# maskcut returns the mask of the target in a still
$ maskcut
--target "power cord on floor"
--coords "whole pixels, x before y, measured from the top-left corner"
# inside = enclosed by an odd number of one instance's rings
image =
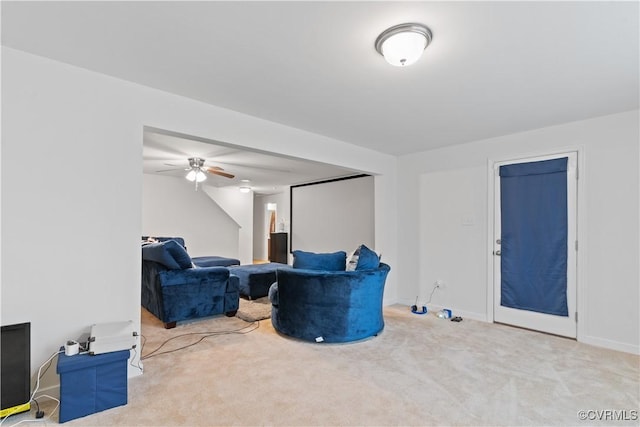
[[[139,358],[136,364],[133,363],[136,358],[138,355],[138,353],[135,346],[132,349],[134,353],[133,357],[131,358],[130,365],[131,366],[138,369],[142,373],[143,373],[143,369],[140,365],[141,358],[140,360]]]
[[[431,301],[433,295],[436,289],[440,288],[440,283],[436,282],[429,296],[428,301],[427,301],[419,308],[417,305],[419,296],[416,296],[416,301],[414,305],[410,307],[412,313],[416,314],[421,315],[427,314],[428,310],[427,306]]]
[[[36,405],[37,409],[36,408],[36,413],[35,417],[38,419],[43,418],[44,414],[44,411],[41,411],[37,399],[33,399],[33,401]]]
[[[44,417],[44,411],[39,411],[39,405],[36,398],[32,400],[38,408],[36,415],[36,419],[25,419],[21,420],[14,424],[8,427],[14,427],[18,425],[23,423],[34,422],[40,423],[44,422],[51,421],[51,417],[57,410],[59,408],[60,402],[57,398],[45,394],[41,394],[43,395],[38,396],[38,399],[43,398],[48,398],[56,401],[56,405],[52,411],[51,411],[47,417]],[[8,418],[4,418],[1,423]],[[42,416],[38,416],[41,412]],[[9,417],[10,415],[6,416]]]
[[[434,293],[439,287],[439,286],[437,283],[433,288],[429,296],[428,301],[425,302],[425,306],[426,305],[430,303],[431,303],[432,297]]]
[[[22,406],[35,401],[37,408],[36,419],[34,420],[28,419],[22,420],[17,423],[12,425],[12,427],[16,425],[20,424],[24,422],[40,422],[44,421],[44,412],[40,410],[39,405],[34,398],[38,390],[40,385],[40,381],[42,377],[48,370],[54,358],[59,354],[63,352],[63,349],[52,354],[39,368],[37,376],[36,384],[32,393],[29,400],[23,404],[18,406],[11,412],[4,417],[0,422],[1,427],[7,419],[11,416],[16,414],[20,412],[19,409]],[[52,397],[47,395],[41,395],[38,397],[46,397],[54,400],[60,403],[58,399]],[[47,365],[43,373],[41,370]],[[57,409],[57,405],[53,412]]]
[[[198,344],[207,338],[214,336],[225,335],[239,334],[241,335],[249,333],[259,328],[260,324],[259,322],[254,322],[246,326],[235,330],[219,331],[196,332],[181,334],[170,338],[166,340],[155,349],[149,353],[141,357],[140,360],[144,360],[161,355],[172,353],[178,351],[194,346]],[[197,341],[181,347],[171,350],[164,351],[158,353],[158,351],[171,341],[186,336],[201,336]],[[142,354],[143,349],[141,349]],[[146,344],[146,337],[145,342]]]

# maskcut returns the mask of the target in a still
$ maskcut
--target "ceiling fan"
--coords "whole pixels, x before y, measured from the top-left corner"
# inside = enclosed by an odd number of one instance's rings
[[[207,178],[206,173],[220,176],[231,179],[236,177],[232,174],[225,172],[223,168],[216,166],[204,168],[205,159],[198,157],[188,158],[189,166],[190,167],[183,169],[188,171],[185,177],[188,181],[195,182],[195,190],[197,191],[199,183],[205,181]],[[175,170],[174,168],[169,170]]]

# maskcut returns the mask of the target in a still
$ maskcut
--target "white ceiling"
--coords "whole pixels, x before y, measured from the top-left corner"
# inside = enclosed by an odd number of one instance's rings
[[[387,153],[400,155],[639,108],[639,2],[479,2],[360,2],[204,2],[2,2],[2,41],[4,45],[316,133]],[[433,40],[419,63],[407,68],[391,67],[374,49],[374,40],[383,29],[402,22],[420,22],[433,31]]]
[[[205,159],[204,167],[220,167],[227,173],[235,176],[231,178],[208,174],[204,184],[219,187],[231,187],[250,186],[254,192],[262,194],[278,193],[284,191],[286,186],[311,182],[332,178],[353,175],[356,171],[335,166],[262,153],[242,149],[216,142],[149,128],[144,131],[143,152],[143,169],[144,173],[168,176],[185,177],[189,157],[199,157]]]

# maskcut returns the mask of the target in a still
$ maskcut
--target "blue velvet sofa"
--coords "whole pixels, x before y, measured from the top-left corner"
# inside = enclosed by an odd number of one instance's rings
[[[224,313],[228,316],[235,316],[239,305],[239,282],[237,277],[231,274],[226,267],[194,267],[191,259],[183,246],[178,240],[169,239],[162,242],[142,244],[142,262],[141,305],[163,322],[166,328],[176,327],[176,322],[191,319]]]
[[[353,271],[345,271],[345,252],[330,254],[338,262],[331,265],[313,260],[310,262],[296,263],[296,254],[294,250],[294,266],[277,269],[277,282],[273,284],[269,291],[269,295],[272,305],[272,324],[277,331],[285,335],[309,341],[333,343],[354,341],[377,335],[384,327],[382,308],[385,281],[390,270],[389,266],[376,260],[374,264],[367,265]]]
[[[217,256],[201,256],[199,257],[192,257],[191,259],[194,265],[201,267],[223,266],[226,267],[236,265],[240,265],[240,259]],[[149,243],[149,239],[159,242],[162,242],[170,240],[174,240],[180,244],[183,248],[187,249],[183,237],[158,237],[142,236],[143,243]]]

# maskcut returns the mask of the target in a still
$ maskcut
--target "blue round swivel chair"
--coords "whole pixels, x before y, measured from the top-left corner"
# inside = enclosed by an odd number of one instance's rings
[[[380,263],[377,269],[349,271],[327,271],[291,268],[280,268],[277,272],[277,282],[272,285],[269,295],[272,303],[272,324],[277,331],[285,335],[308,341],[334,343],[355,341],[377,335],[384,327],[382,308],[385,280],[391,268],[386,264]]]

